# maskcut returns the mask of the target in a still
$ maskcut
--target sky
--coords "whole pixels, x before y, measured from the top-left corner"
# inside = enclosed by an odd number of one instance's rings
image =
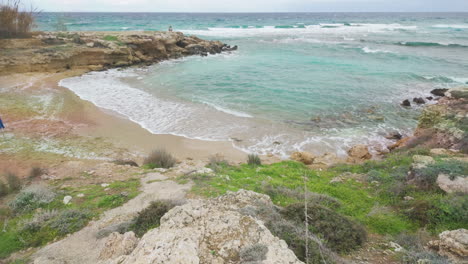
[[[448,12],[453,11],[464,12],[468,12],[468,0],[228,0],[230,1],[222,0],[30,0],[41,10],[46,12],[50,11],[59,12],[119,12]]]

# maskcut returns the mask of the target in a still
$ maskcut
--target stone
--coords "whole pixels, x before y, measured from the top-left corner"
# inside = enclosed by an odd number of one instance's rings
[[[435,163],[435,159],[430,156],[420,155],[415,155],[412,157],[413,161],[412,168],[415,169],[419,169],[426,168],[427,166]]]
[[[260,245],[265,245],[267,249],[261,263],[282,263],[297,264],[301,263],[283,240],[273,236],[261,221],[251,216],[242,214],[241,209],[261,202],[269,206],[274,206],[268,196],[250,191],[241,190],[237,192],[228,192],[223,196],[207,200],[189,200],[186,204],[173,208],[161,218],[161,224],[158,228],[151,230],[142,237],[135,248],[130,254],[121,256],[108,263],[120,264],[141,263],[229,263],[239,263],[242,250]]]
[[[321,169],[326,168],[338,163],[344,162],[344,161],[338,158],[336,154],[332,153],[325,153],[324,155],[317,157],[314,159],[314,163],[311,165],[308,166],[314,169]]]
[[[349,156],[347,160],[348,162],[353,163],[358,163],[363,161],[368,160],[372,158],[372,156],[369,151],[368,147],[365,145],[354,145],[349,151],[348,149],[348,154]]]
[[[446,231],[442,232],[439,236],[439,240],[431,241],[428,243],[428,247],[438,252],[439,255],[445,256],[457,264],[467,263],[468,259],[468,230],[463,228],[458,230]]]
[[[456,154],[452,151],[447,149],[441,148],[434,148],[436,149],[431,149],[430,152],[431,154],[436,155],[451,155]]]
[[[452,179],[451,179],[449,175],[443,174],[439,174],[437,179],[437,183],[440,189],[441,189],[447,193],[457,193],[468,194],[468,177],[466,176],[464,177],[458,176]]]
[[[405,100],[400,104],[405,107],[410,107],[411,105],[410,101],[407,99]]]
[[[417,104],[423,104],[427,103],[425,101],[422,97],[417,97],[419,98],[413,98],[413,102],[415,102]]]
[[[468,99],[468,87],[463,87],[461,88],[451,89],[446,93],[448,97],[455,99]]]
[[[308,152],[294,152],[290,157],[292,160],[300,162],[306,165],[310,165],[313,164],[316,157],[316,156]]]
[[[101,187],[105,188],[111,185],[107,183],[103,183],[102,182]]]
[[[80,198],[81,198],[85,196],[83,193],[81,193],[76,196]]]
[[[112,233],[108,236],[106,240],[105,245],[100,253],[99,259],[104,260],[113,259],[121,256],[130,254],[136,246],[138,242],[138,239],[133,231],[129,232],[124,233],[126,234],[121,234],[117,232]]]
[[[436,96],[445,96],[445,93],[449,90],[447,89],[437,88],[439,89],[433,89],[430,93]]]
[[[72,198],[72,196],[66,196],[63,198],[63,202],[66,206],[67,205],[71,202]]]
[[[405,196],[404,199],[405,201],[409,201],[414,200],[414,197],[409,196]]]
[[[403,136],[400,133],[396,131],[389,134],[390,135],[385,136],[386,139],[393,140],[401,140]]]

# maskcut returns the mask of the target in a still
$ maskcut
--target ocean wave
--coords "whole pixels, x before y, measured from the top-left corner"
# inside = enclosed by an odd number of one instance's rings
[[[397,24],[348,24],[350,25],[342,24],[320,24],[318,25],[306,25],[302,26],[294,25],[286,26],[282,25],[276,26],[269,26],[246,28],[219,27],[209,28],[206,30],[181,30],[183,33],[203,36],[216,37],[247,37],[280,35],[301,36],[309,34],[348,34],[354,34],[383,33],[398,30],[416,30],[418,26],[408,26]]]
[[[362,51],[366,53],[372,53],[370,54],[375,53],[393,53],[393,52],[385,50],[373,49],[372,49],[368,47],[364,47],[363,49],[362,47]]]
[[[468,78],[464,77],[455,77],[437,76],[423,76],[423,78],[427,80],[434,81],[442,83],[453,83],[468,84]]]
[[[468,29],[468,24],[465,25],[461,24],[439,24],[431,26],[434,28],[444,28],[461,29]]]
[[[219,111],[232,115],[239,117],[250,118],[254,117],[246,113],[230,109],[223,107],[220,106],[215,104],[203,101],[202,103],[203,103],[214,108]]]
[[[443,47],[462,48],[467,48],[468,46],[460,44],[454,43],[449,43],[429,42],[407,42],[401,41],[403,42],[398,42],[397,45],[412,47]]]

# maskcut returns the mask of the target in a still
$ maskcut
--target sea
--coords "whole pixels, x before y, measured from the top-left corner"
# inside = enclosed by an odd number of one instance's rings
[[[391,133],[412,134],[423,106],[401,107],[401,101],[418,97],[428,98],[432,89],[468,85],[468,13],[56,13],[40,13],[37,19],[38,30],[99,31],[152,31],[167,30],[170,25],[177,31],[211,40],[217,40],[240,47],[237,51],[204,57],[195,56],[163,62],[150,66],[94,72],[60,81],[61,85],[70,89],[83,99],[103,108],[115,111],[155,134],[170,134],[213,141],[231,141],[234,146],[249,153],[272,154],[285,157],[294,151],[308,151],[319,155],[328,152],[343,156],[350,147],[356,144],[368,144],[374,152],[382,150],[393,142],[385,137]]]

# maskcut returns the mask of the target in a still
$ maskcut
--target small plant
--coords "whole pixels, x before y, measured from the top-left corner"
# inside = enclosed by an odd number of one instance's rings
[[[145,159],[143,164],[149,168],[151,169],[156,168],[169,168],[173,167],[176,163],[176,159],[169,153],[166,151],[162,149],[159,149],[155,150]]]
[[[252,166],[260,166],[261,164],[261,160],[259,156],[255,154],[249,154],[248,156],[247,163]]]
[[[219,172],[220,172],[224,166],[225,167],[229,165],[229,164],[224,158],[223,156],[219,155],[214,155],[209,158],[209,163],[206,165],[210,168],[214,170],[212,171]]]
[[[59,212],[56,210],[44,210],[37,212],[34,214],[33,218],[23,221],[21,225],[22,225],[21,231],[25,232],[33,232],[37,231],[42,227],[46,225],[50,220],[58,216]]]
[[[90,217],[90,213],[83,211],[76,210],[70,209],[72,210],[67,210],[63,211],[55,218],[49,223],[50,227],[57,230],[59,234],[63,235],[74,232],[80,229],[86,225]]]
[[[159,227],[161,217],[165,214],[171,209],[177,205],[173,201],[166,201],[160,200],[158,201],[154,201],[145,209],[138,213],[138,216],[134,219],[134,223],[132,229],[136,235],[140,237],[144,235],[148,230]]]
[[[7,173],[7,175],[6,176],[8,185],[10,192],[12,191],[16,191],[20,189],[21,189],[21,181],[17,175],[12,173]]]
[[[135,161],[129,160],[125,160],[117,159],[119,160],[114,160],[113,163],[117,165],[130,165],[128,166],[138,167],[138,165]]]
[[[110,41],[118,41],[118,37],[117,36],[107,35],[104,37],[103,36],[103,40]]]
[[[319,235],[324,238],[326,245],[333,250],[339,252],[348,252],[364,244],[367,238],[367,233],[363,227],[336,212],[317,204],[307,204],[307,216],[309,224],[309,230],[314,234]],[[304,204],[300,203],[296,203],[286,207],[282,214],[286,218],[299,223],[303,223],[305,221]]]
[[[260,262],[266,259],[266,255],[268,252],[268,248],[266,245],[262,244],[253,244],[255,245],[248,246],[241,249],[239,254],[240,256],[241,263],[253,263]]]
[[[0,3],[0,38],[5,38],[24,37],[29,36],[31,30],[34,25],[34,13],[37,13],[33,7],[28,11],[24,10],[20,10],[20,6],[22,6],[21,0],[7,0]]]
[[[8,188],[6,184],[1,180],[0,181],[0,198],[7,195],[8,193]]]
[[[17,194],[14,200],[10,202],[9,207],[16,213],[27,212],[35,209],[40,207],[53,201],[56,195],[51,189],[44,185],[32,185],[22,190],[19,194]]]
[[[30,179],[34,179],[44,174],[44,170],[41,168],[37,167],[33,167],[30,171],[28,178]]]

